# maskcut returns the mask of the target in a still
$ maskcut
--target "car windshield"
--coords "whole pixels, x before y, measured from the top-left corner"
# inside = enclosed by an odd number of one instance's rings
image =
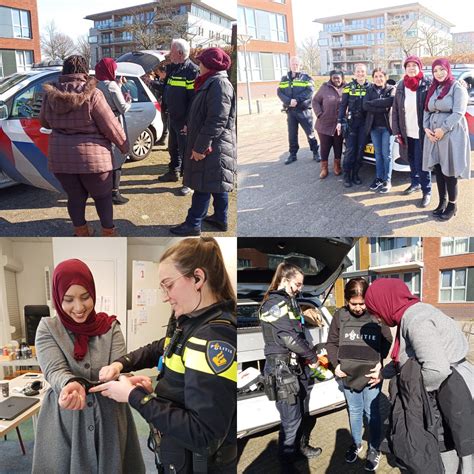
[[[26,79],[28,79],[30,76],[26,74],[15,74],[8,76],[0,80],[0,94],[4,93],[12,87]]]

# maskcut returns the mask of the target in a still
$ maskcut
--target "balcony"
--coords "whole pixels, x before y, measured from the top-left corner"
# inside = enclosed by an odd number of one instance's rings
[[[423,259],[422,248],[418,246],[412,246],[408,247],[373,253],[371,255],[371,263],[370,270],[377,272],[384,272],[388,270],[394,270],[415,269],[423,267]]]
[[[364,55],[347,55],[346,59],[348,63],[349,62],[366,61],[373,61]]]
[[[103,30],[119,28],[125,27],[131,24],[133,22],[131,21],[111,21],[105,24],[97,25],[95,28],[99,30]]]
[[[131,37],[126,38],[120,37],[116,37],[118,38],[100,38],[99,40],[99,44],[102,45],[110,45],[118,43],[128,43],[133,42],[133,38]]]

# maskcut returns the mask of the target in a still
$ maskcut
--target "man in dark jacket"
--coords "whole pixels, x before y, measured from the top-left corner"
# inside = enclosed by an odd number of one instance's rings
[[[300,71],[300,61],[298,57],[292,57],[290,60],[290,70],[287,75],[283,76],[280,82],[277,92],[278,96],[283,104],[283,109],[287,114],[289,142],[289,155],[285,161],[285,165],[296,161],[299,147],[298,140],[298,125],[301,125],[307,137],[314,160],[320,161],[319,146],[313,130],[313,119],[311,105],[312,96],[314,91],[314,83],[309,75]]]
[[[168,65],[164,99],[169,116],[169,140],[168,145],[170,157],[169,171],[157,179],[162,182],[177,182],[182,172],[182,166],[183,158],[186,146],[186,122],[188,114],[194,95],[194,81],[199,72],[199,68],[189,58],[190,47],[188,42],[183,39],[174,39],[171,44],[170,57],[172,63]],[[184,186],[181,191],[184,195],[189,194],[190,189]]]

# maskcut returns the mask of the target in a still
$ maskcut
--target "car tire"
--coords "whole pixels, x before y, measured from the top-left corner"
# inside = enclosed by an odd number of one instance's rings
[[[140,161],[146,158],[151,153],[154,143],[154,136],[151,130],[148,128],[142,131],[133,145],[130,151],[130,157],[131,161]]]

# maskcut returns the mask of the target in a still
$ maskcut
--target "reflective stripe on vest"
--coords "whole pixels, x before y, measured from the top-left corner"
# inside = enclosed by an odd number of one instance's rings
[[[171,76],[168,80],[167,85],[177,87],[182,87],[188,89],[194,89],[194,79],[192,80],[188,80],[184,77]]]

